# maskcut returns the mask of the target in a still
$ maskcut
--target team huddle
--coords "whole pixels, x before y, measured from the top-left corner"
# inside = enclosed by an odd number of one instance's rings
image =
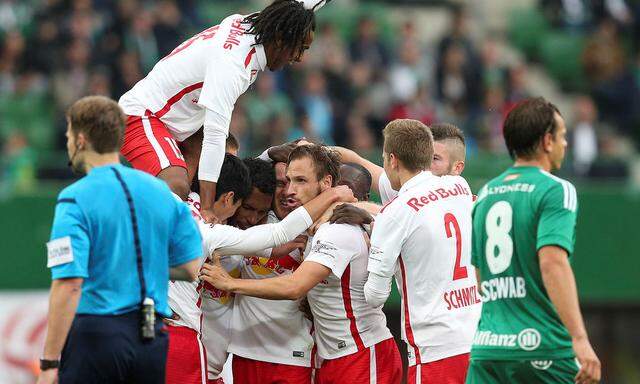
[[[382,168],[346,148],[330,147],[303,139],[267,149],[259,158],[238,159],[238,145],[228,131],[234,104],[264,69],[276,70],[301,59],[313,41],[316,12],[326,1],[276,0],[262,11],[249,15],[232,15],[180,45],[118,101],[127,118],[121,152],[134,167],[164,180],[178,199],[186,201],[201,236],[203,257],[197,281],[170,281],[167,300],[173,316],[165,319],[169,340],[166,368],[166,383],[223,383],[223,370],[230,354],[233,379],[236,384],[270,383],[400,383],[405,376],[409,383],[589,383],[599,381],[600,365],[588,341],[579,308],[574,278],[569,263],[574,248],[577,201],[574,186],[548,172],[560,168],[566,147],[564,120],[555,106],[541,98],[526,100],[511,110],[504,124],[505,143],[516,164],[474,193],[464,177],[465,141],[462,131],[449,123],[427,125],[415,120],[391,120],[383,130]],[[404,373],[399,351],[382,309],[392,290],[394,279],[401,298],[401,332],[408,354],[408,370]],[[383,206],[369,201],[371,193],[380,196]]]

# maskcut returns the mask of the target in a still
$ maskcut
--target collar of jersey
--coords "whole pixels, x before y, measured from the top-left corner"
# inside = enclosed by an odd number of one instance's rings
[[[427,178],[428,178],[434,175],[429,171],[422,171],[410,179],[406,181],[398,193],[402,193],[413,187],[421,182]]]
[[[255,69],[260,71],[264,71],[266,68],[267,60],[265,52],[264,47],[262,44],[258,44],[254,46],[256,50],[256,54],[257,60],[254,61],[253,67],[255,67],[251,69]]]
[[[112,163],[114,164],[109,164],[97,167],[92,168],[89,172],[89,174],[100,173],[102,173],[112,168],[117,167],[119,168],[124,167],[122,164],[118,163]]]

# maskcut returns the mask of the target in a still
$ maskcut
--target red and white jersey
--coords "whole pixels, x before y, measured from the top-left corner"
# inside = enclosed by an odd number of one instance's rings
[[[378,185],[378,189],[382,204],[386,204],[393,199],[398,195],[398,191],[394,190],[391,185],[391,183],[385,171],[383,171],[379,178]]]
[[[332,273],[323,281],[310,290],[307,295],[314,318],[315,338],[319,356],[323,359],[334,359],[355,353],[392,337],[387,325],[386,318],[381,308],[372,308],[367,304],[364,294],[364,285],[367,279],[368,248],[365,237],[366,233],[359,227],[351,225],[326,223],[319,227],[305,256],[304,262],[315,262],[330,268]]]
[[[269,300],[241,295],[237,295],[235,300],[231,325],[231,341],[228,350],[232,354],[259,361],[274,363],[307,367],[311,367],[311,354],[314,343],[311,334],[311,323],[302,313],[299,309],[299,301],[283,300]],[[302,262],[301,254],[296,250],[287,256],[276,258],[269,257],[270,253],[245,258],[241,268],[241,274],[243,279],[263,279],[292,274]],[[270,211],[267,222],[272,223],[280,222],[274,213]]]
[[[471,214],[473,202],[473,196],[465,179],[459,176],[435,176],[425,171],[413,177],[402,186],[397,197],[385,206],[376,219],[372,235],[368,271],[390,279],[394,274],[402,299],[402,337],[408,343],[410,365],[425,363],[469,352],[481,309],[476,284],[475,270],[470,263],[470,254],[472,227]]]
[[[188,327],[198,332],[201,332],[201,300],[199,292],[204,287],[204,283],[180,281],[169,281],[168,299],[169,305],[173,312],[178,315],[181,319],[173,321],[176,325]],[[189,195],[187,203],[191,210],[192,215],[198,224],[201,233],[203,237],[212,229],[207,229],[209,226],[205,224],[200,215],[200,198],[197,194],[192,192]],[[240,265],[243,258],[236,256],[225,256],[221,258],[221,264],[233,277],[240,277]],[[222,308],[231,308],[232,298],[228,292],[220,291],[209,285],[210,290],[206,293],[222,304]],[[224,246],[227,238],[224,234],[224,230],[226,226],[218,226],[217,231],[221,236],[209,236],[209,238],[216,238],[219,240],[215,247]],[[212,244],[206,244],[203,240],[203,246],[204,254],[208,254],[208,248]],[[211,243],[211,239],[207,242]]]
[[[245,34],[251,25],[241,22],[246,16],[235,14],[224,19],[219,25],[213,26],[188,39],[157,63],[148,75],[120,98],[119,104],[127,115],[141,116],[150,113],[159,118],[168,128],[170,132],[177,141],[183,141],[203,126],[206,108],[213,111],[229,121],[236,101],[256,79],[258,71],[264,71],[267,62],[263,46],[255,44],[255,35]]]

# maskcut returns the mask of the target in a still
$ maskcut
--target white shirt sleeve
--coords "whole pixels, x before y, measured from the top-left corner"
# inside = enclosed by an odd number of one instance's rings
[[[292,240],[307,229],[313,223],[312,219],[304,207],[299,207],[288,215],[285,219],[280,222],[255,226],[245,230],[225,225],[208,225],[204,228],[201,227],[205,248],[208,254],[212,254],[214,250],[218,252],[222,255],[253,254],[259,251],[281,245]]]
[[[361,232],[357,227],[346,224],[334,224],[324,223],[318,230],[314,236],[309,254],[305,257],[304,261],[312,261],[320,264],[330,269],[337,278],[341,278],[344,272],[351,261],[360,251],[358,246],[358,242],[354,240],[354,236],[362,236]]]
[[[378,188],[381,200],[384,205],[393,199],[398,196],[398,192],[392,188],[389,178],[384,171],[380,176],[378,184]]]
[[[206,108],[203,135],[202,151],[200,157],[198,179],[207,181],[217,182],[224,157],[226,141],[228,134],[231,117],[236,101],[248,88],[250,84],[250,79],[243,65],[225,52],[212,57],[207,67],[202,89],[197,104]]]
[[[370,250],[368,264],[369,277],[364,287],[365,298],[370,305],[377,308],[385,302],[390,292],[391,280],[397,268],[397,260],[401,250],[405,237],[406,229],[392,217],[393,212],[387,210],[376,217],[370,242]]]
[[[228,134],[230,120],[231,119],[207,109],[205,113],[202,148],[199,162],[198,179],[213,182],[217,182],[220,174],[225,155],[226,147],[226,141]]]

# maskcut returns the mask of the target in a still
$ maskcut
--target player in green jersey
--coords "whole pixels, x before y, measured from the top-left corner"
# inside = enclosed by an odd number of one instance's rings
[[[580,311],[575,280],[569,261],[574,249],[576,216],[578,205],[574,186],[569,182],[548,173],[560,167],[565,155],[566,141],[566,126],[556,106],[541,98],[525,100],[509,113],[504,124],[504,138],[510,154],[515,160],[514,165],[492,180],[481,189],[473,212],[472,264],[476,267],[483,304],[481,318],[474,340],[467,383],[592,383],[600,380],[600,363],[589,342]]]

